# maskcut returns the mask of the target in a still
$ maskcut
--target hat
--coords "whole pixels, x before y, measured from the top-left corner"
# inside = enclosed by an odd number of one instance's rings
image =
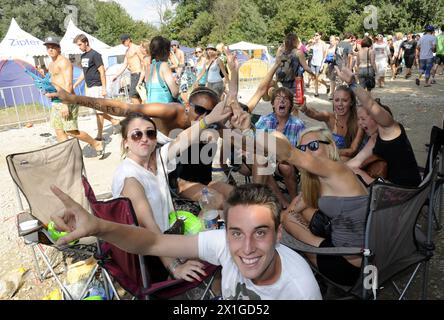
[[[392,35],[388,35],[387,38],[387,40],[392,40],[393,39]]]
[[[122,34],[120,37],[121,42],[123,42],[131,38],[130,37],[128,34]]]
[[[52,44],[59,46],[60,46],[60,39],[57,37],[53,36],[50,36],[46,37],[43,44],[45,45]]]
[[[206,48],[207,49],[212,49],[217,50],[214,44],[208,44]]]
[[[428,25],[425,27],[425,31],[427,32],[431,32],[435,31],[435,27],[432,25]]]
[[[176,40],[172,40],[171,42],[171,46],[175,46],[173,45],[178,46],[179,46],[179,42]]]

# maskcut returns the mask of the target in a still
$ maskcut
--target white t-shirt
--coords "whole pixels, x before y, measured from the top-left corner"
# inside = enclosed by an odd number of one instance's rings
[[[226,230],[213,230],[199,233],[198,240],[199,258],[213,264],[222,266],[222,295],[224,299],[234,300],[307,300],[322,299],[319,287],[308,264],[299,254],[285,246],[280,244],[275,247],[280,257],[282,266],[282,270],[280,278],[273,284],[260,286],[256,285],[249,279],[243,277],[230,254],[226,238]]]
[[[419,59],[422,60],[427,59],[431,59],[434,57],[432,49],[433,46],[436,46],[436,38],[434,35],[428,34],[424,34],[420,39],[418,43],[418,47],[420,47],[420,55]]]
[[[326,51],[326,46],[324,42],[320,41],[319,43],[314,44],[312,48],[313,50],[313,55],[311,61],[311,65],[314,66],[322,66],[323,62],[324,54],[325,49]]]
[[[153,215],[156,222],[162,232],[169,228],[168,215],[173,209],[171,196],[160,158],[161,154],[165,166],[166,174],[175,169],[175,161],[167,161],[168,150],[170,143],[166,144],[156,151],[157,163],[157,175],[155,175],[138,164],[130,158],[125,158],[117,168],[113,176],[112,189],[113,198],[121,197],[125,179],[132,177],[136,179],[141,184],[144,189],[146,197],[148,200],[152,209]]]

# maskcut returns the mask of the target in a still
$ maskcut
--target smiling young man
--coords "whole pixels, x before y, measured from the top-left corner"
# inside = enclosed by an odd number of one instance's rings
[[[222,295],[224,299],[266,299],[270,300],[281,299],[322,299],[319,287],[307,262],[298,253],[278,243],[281,237],[280,216],[280,207],[275,196],[267,187],[255,183],[238,187],[234,190],[227,201],[225,209],[226,229],[202,232],[193,236],[186,236],[155,234],[139,227],[118,224],[99,219],[89,214],[78,204],[56,187],[51,187],[54,194],[63,202],[66,209],[62,217],[57,216],[51,217],[60,229],[72,232],[60,240],[58,244],[64,244],[78,238],[93,235],[113,244],[130,253],[149,255],[179,256],[190,258],[199,258],[213,264],[222,266]]]

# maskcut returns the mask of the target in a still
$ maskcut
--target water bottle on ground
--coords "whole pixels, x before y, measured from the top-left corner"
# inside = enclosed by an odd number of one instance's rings
[[[217,229],[218,224],[217,222],[219,214],[218,210],[214,206],[215,196],[214,192],[213,192],[206,187],[205,186],[202,190],[201,198],[199,200],[199,204],[201,208],[200,217],[202,221],[203,230]]]

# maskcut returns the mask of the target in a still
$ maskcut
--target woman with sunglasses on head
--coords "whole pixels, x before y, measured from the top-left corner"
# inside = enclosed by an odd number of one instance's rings
[[[155,123],[148,117],[139,113],[131,113],[121,122],[122,130],[122,150],[125,157],[116,170],[113,178],[112,189],[114,197],[126,197],[130,199],[134,208],[140,226],[150,229],[152,232],[161,233],[169,228],[168,217],[169,213],[174,210],[168,184],[167,175],[174,169],[178,155],[184,151],[189,145],[197,142],[199,135],[192,134],[192,130],[199,132],[206,128],[210,124],[225,120],[232,114],[225,109],[224,103],[220,103],[211,113],[205,115],[200,121],[178,135],[176,139],[164,145],[160,148],[156,148],[157,144],[157,131]],[[191,281],[195,279],[200,280],[200,274],[204,275],[203,266],[200,262],[192,260],[178,266],[174,258],[163,257],[161,260],[163,264],[175,278]],[[158,262],[157,258],[152,257],[154,265],[153,270],[157,281],[166,279],[167,272]]]
[[[284,147],[278,145],[277,157],[296,166],[301,171],[301,194],[294,199],[287,210],[283,213],[282,220],[284,228],[295,238],[313,246],[322,247],[362,247],[364,239],[364,228],[367,206],[368,194],[366,189],[350,168],[340,161],[338,151],[329,129],[314,127],[305,130],[301,133],[297,148],[291,148],[287,140]],[[361,258],[357,256],[339,256],[311,255],[307,254],[307,256],[323,275],[338,283],[345,285],[353,285],[360,275]],[[331,225],[331,232],[325,231],[327,225]]]
[[[356,155],[357,152],[364,136],[364,132],[358,125],[356,107],[356,97],[352,90],[345,86],[339,86],[333,94],[333,112],[322,111],[318,111],[312,107],[308,107],[305,100],[303,105],[298,107],[300,111],[310,118],[320,121],[325,122],[332,133],[335,143],[339,150],[339,154],[342,159],[348,159]]]

